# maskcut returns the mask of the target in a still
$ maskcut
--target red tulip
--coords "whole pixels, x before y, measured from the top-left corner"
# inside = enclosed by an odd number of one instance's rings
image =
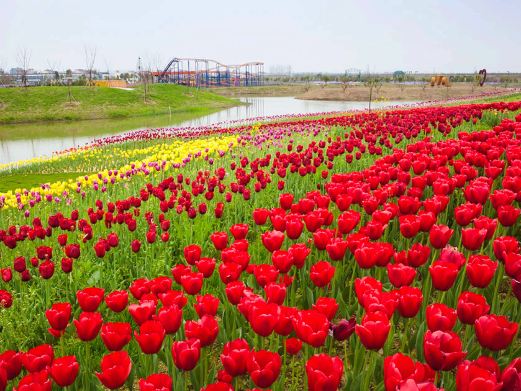
[[[82,290],[78,290],[76,294],[77,299],[79,304],[81,308],[84,312],[95,312],[103,300],[104,294],[104,289],[100,288],[93,287],[89,288],[86,288]]]
[[[339,307],[338,303],[337,303],[336,299],[329,297],[319,297],[316,302],[313,306],[312,309],[322,313],[327,317],[330,322],[333,319]]]
[[[498,207],[497,212],[497,216],[499,221],[503,226],[508,227],[515,225],[521,213],[521,210],[510,205],[503,205]]]
[[[134,334],[135,338],[144,354],[154,354],[158,353],[161,348],[165,335],[165,330],[162,325],[159,321],[152,320],[148,320],[141,324],[139,330],[138,334],[135,330]]]
[[[426,318],[428,329],[431,331],[435,331],[439,330],[444,331],[448,331],[452,330],[456,322],[457,318],[456,310],[452,308],[448,307],[444,304],[440,303],[435,303],[426,307]]]
[[[189,339],[185,341],[177,341],[173,343],[172,348],[172,354],[175,366],[181,370],[190,371],[196,366],[200,356],[200,351],[201,345],[199,339]]]
[[[285,342],[286,352],[291,355],[295,355],[299,353],[302,347],[302,342],[300,339],[296,338],[287,338]]]
[[[246,364],[250,351],[249,345],[246,340],[242,339],[237,339],[232,341],[225,344],[223,348],[222,354],[220,355],[220,359],[227,373],[234,377],[239,376],[247,372]]]
[[[222,250],[227,247],[228,241],[228,237],[226,233],[224,232],[214,232],[210,237],[211,240],[217,250]]]
[[[518,324],[514,322],[509,322],[507,316],[488,315],[484,315],[475,320],[475,330],[477,338],[481,346],[482,346],[493,351],[498,351],[507,348],[511,343],[518,330]]]
[[[310,254],[311,250],[303,243],[296,243],[289,247],[288,252],[292,259],[293,264],[299,269],[300,269],[304,266],[306,258]]]
[[[11,380],[17,377],[20,373],[22,369],[22,361],[24,354],[11,350],[7,350],[0,354],[0,368],[2,368],[6,371],[7,380]]]
[[[376,312],[372,313],[367,313],[362,319],[361,324],[356,324],[355,331],[362,343],[367,349],[378,350],[383,347],[387,339],[391,326],[388,318],[384,312]]]
[[[469,292],[463,292],[460,296],[458,300],[457,309],[457,314],[459,319],[462,323],[472,325],[480,317],[488,313],[490,308],[484,296],[475,293]]]
[[[423,296],[421,290],[415,287],[403,286],[398,291],[399,296],[398,309],[400,315],[407,318],[411,318],[415,316],[418,312],[421,306],[423,300]]]
[[[78,374],[79,370],[79,364],[77,361],[75,356],[66,356],[64,357],[56,358],[52,364],[50,373],[54,381],[61,387],[67,387],[73,384]]]
[[[334,275],[335,271],[335,267],[330,264],[329,262],[325,261],[319,261],[311,266],[310,271],[310,277],[314,285],[318,287],[323,287],[329,284]]]
[[[78,338],[84,341],[90,341],[96,338],[101,328],[103,320],[101,314],[98,312],[82,312],[77,320],[75,319],[73,322],[76,328]]]
[[[424,336],[424,341],[423,343],[425,359],[432,369],[436,370],[449,371],[456,367],[466,356],[466,352],[462,352],[462,346],[461,341],[458,335],[451,331],[443,331],[439,330],[434,332],[427,330]]]
[[[273,265],[277,268],[279,272],[283,273],[287,273],[290,269],[293,264],[293,259],[289,252],[287,251],[281,250],[277,250],[272,253],[272,261]]]
[[[262,234],[261,236],[263,245],[268,251],[273,252],[280,249],[284,240],[284,233],[274,230],[276,231],[268,231]]]
[[[216,264],[216,260],[213,258],[201,258],[196,264],[198,271],[202,273],[204,278],[210,278],[213,273],[215,269]]]
[[[521,358],[514,358],[510,364],[504,369],[500,379],[503,383],[503,390],[519,390],[521,386]]]
[[[301,219],[297,217],[292,217],[294,218],[288,218],[286,221],[286,227],[285,227],[288,238],[295,240],[299,238],[303,232],[304,224]]]
[[[110,309],[114,312],[118,313],[122,311],[127,307],[128,303],[128,292],[124,290],[120,290],[118,291],[114,291],[109,294],[105,297],[105,302]]]
[[[410,285],[413,281],[416,275],[416,270],[412,267],[399,263],[394,264],[388,263],[387,266],[387,272],[389,280],[393,286],[397,288]]]
[[[435,289],[442,291],[446,291],[450,289],[453,285],[457,277],[459,270],[458,266],[453,263],[447,261],[443,261],[437,260],[429,267],[429,271],[432,279],[432,284]]]
[[[202,273],[195,273],[189,272],[191,273],[184,274],[181,278],[181,284],[185,292],[190,295],[195,295],[199,293],[202,287],[204,277]]]
[[[338,357],[332,357],[326,354],[316,354],[309,358],[305,365],[308,382],[308,389],[311,391],[336,390],[339,388],[340,383],[343,373],[343,361]]]
[[[400,227],[400,231],[402,235],[406,238],[411,238],[415,236],[418,232],[420,228],[420,220],[414,215],[404,215],[399,217]]]
[[[434,381],[434,371],[429,366],[419,362],[415,362],[409,357],[401,353],[397,353],[391,356],[385,357],[384,362],[384,382],[386,391],[391,391],[404,389],[407,390],[410,388],[402,387],[407,380],[413,380],[414,382],[421,383]]]
[[[279,377],[282,361],[278,353],[262,350],[257,351],[251,351],[248,357],[247,364],[247,370],[252,380],[256,386],[263,388],[269,387]]]
[[[270,335],[273,331],[276,325],[278,320],[279,306],[274,303],[266,303],[261,301],[252,305],[248,319],[253,330],[257,334],[264,337]]]
[[[172,378],[167,374],[153,374],[144,379],[139,379],[139,387],[140,391],[172,391],[173,385]]]
[[[441,249],[445,247],[450,239],[454,231],[445,225],[433,225],[429,233],[429,239],[432,246],[437,249]]]
[[[195,265],[200,259],[202,250],[201,247],[195,244],[191,244],[191,245],[186,246],[183,251],[185,259],[186,259],[187,263],[191,265]]]
[[[50,309],[45,312],[46,317],[52,329],[59,331],[65,330],[68,325],[71,315],[72,309],[70,303],[54,303]]]
[[[260,208],[253,210],[253,218],[256,225],[264,225],[269,215],[269,211],[266,209]]]
[[[129,343],[132,337],[131,331],[131,327],[129,323],[107,322],[102,325],[100,334],[103,342],[107,349],[111,351],[120,351],[123,347]]]
[[[219,330],[219,325],[216,319],[212,316],[204,315],[197,321],[187,321],[185,324],[185,334],[188,339],[199,339],[201,347],[209,346],[214,342],[217,337]]]
[[[194,306],[197,313],[201,319],[204,315],[216,316],[219,304],[219,299],[211,294],[207,294],[203,296],[197,296],[196,298],[197,302]]]
[[[462,243],[465,248],[472,251],[478,250],[482,246],[487,234],[487,229],[468,228],[466,229],[462,229]]]
[[[480,255],[473,255],[469,257],[466,269],[466,274],[467,278],[472,286],[479,288],[486,288],[490,283],[496,271],[497,267],[497,262],[492,261],[488,256]]]
[[[456,376],[456,387],[457,391],[488,390],[498,390],[502,389],[500,379],[501,371],[495,360],[490,357],[482,356],[473,361],[465,360],[458,366]]]
[[[250,227],[246,224],[236,224],[231,227],[230,226],[230,231],[232,234],[235,240],[241,240],[246,238],[249,228]]]
[[[267,302],[270,303],[274,303],[280,305],[282,305],[286,296],[286,286],[282,284],[272,283],[267,284],[264,288],[266,294]]]
[[[14,391],[31,391],[35,390],[42,391],[52,391],[52,382],[49,378],[47,369],[42,371],[36,372],[31,373],[23,377],[18,384],[18,387],[13,388]]]
[[[146,300],[136,304],[130,304],[128,307],[128,311],[132,317],[135,322],[140,325],[146,321],[151,319],[154,314],[156,310],[156,303],[150,300]]]
[[[120,351],[107,354],[108,355],[103,356],[101,363],[101,373],[96,372],[96,375],[102,384],[109,389],[116,389],[122,386],[126,381],[131,371],[132,365],[130,357],[126,351]]]
[[[28,372],[33,373],[41,371],[49,367],[54,359],[54,352],[52,346],[47,344],[43,344],[28,350],[27,352],[22,355],[22,363]]]
[[[293,326],[297,336],[304,342],[314,347],[319,347],[324,344],[329,332],[329,321],[324,314],[315,310],[301,310],[292,318]]]

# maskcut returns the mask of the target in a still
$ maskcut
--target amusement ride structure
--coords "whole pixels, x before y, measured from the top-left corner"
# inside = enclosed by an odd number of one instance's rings
[[[166,66],[163,71],[155,72],[151,72],[155,82],[162,83],[170,83],[196,87],[258,86],[263,84],[264,67],[264,63],[260,62],[250,62],[238,65],[226,65],[214,60],[209,59],[187,58],[173,58]]]

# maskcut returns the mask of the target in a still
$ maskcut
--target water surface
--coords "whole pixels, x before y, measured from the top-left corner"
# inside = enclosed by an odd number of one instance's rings
[[[0,164],[42,156],[50,156],[53,152],[83,145],[93,140],[104,136],[122,133],[132,130],[159,127],[177,126],[181,127],[192,126],[196,127],[256,117],[275,116],[289,114],[302,114],[337,111],[360,110],[368,108],[368,102],[325,101],[311,100],[300,100],[289,97],[246,97],[239,100],[247,104],[223,110],[194,119],[190,114],[171,116],[167,115],[132,118],[83,121],[4,125],[0,125]],[[413,103],[415,102],[372,102],[372,108],[379,108]]]

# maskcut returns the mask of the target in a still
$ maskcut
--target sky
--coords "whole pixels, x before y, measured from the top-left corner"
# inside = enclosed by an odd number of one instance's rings
[[[334,0],[153,0],[88,0],[0,0],[0,68],[9,68],[18,65],[17,55],[25,48],[30,55],[30,67],[38,69],[51,68],[67,69],[86,68],[85,49],[96,50],[95,69],[112,71],[136,69],[138,56],[152,68],[162,68],[172,57],[193,57],[214,59],[226,64],[237,64],[252,61],[264,61],[266,71],[279,67],[291,67],[291,72],[341,72],[354,69],[373,72],[392,72],[396,70],[427,72],[472,72],[484,68],[491,72],[508,71],[521,73],[521,5],[519,0],[488,1],[476,0],[435,1],[431,0],[374,0],[370,1]]]

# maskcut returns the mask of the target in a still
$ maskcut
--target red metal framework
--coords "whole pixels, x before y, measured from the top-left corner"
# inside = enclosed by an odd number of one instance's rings
[[[257,86],[263,84],[264,67],[264,63],[260,62],[253,62],[237,65],[226,65],[214,60],[208,59],[186,58],[173,58],[167,65],[162,72],[153,72],[152,74],[156,82],[163,83],[171,83],[189,86],[198,87],[237,86]]]

